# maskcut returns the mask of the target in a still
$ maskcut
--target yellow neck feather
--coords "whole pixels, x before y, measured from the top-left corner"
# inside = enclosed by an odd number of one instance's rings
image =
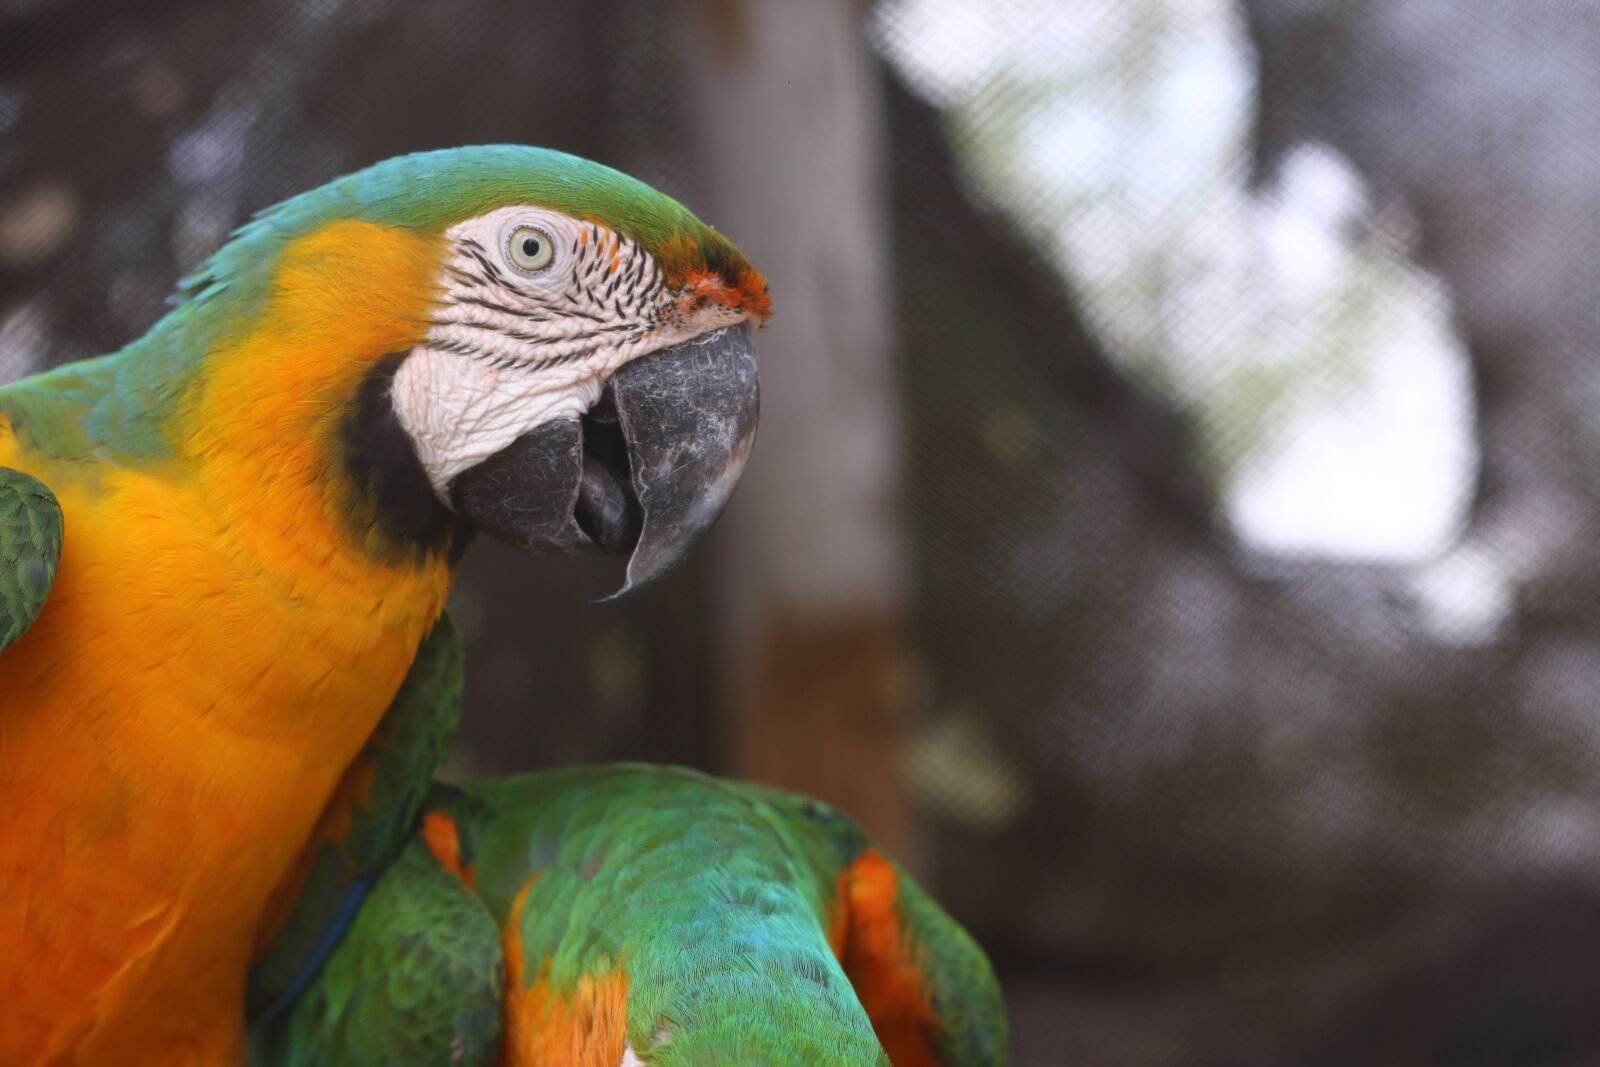
[[[428,571],[429,585],[444,577],[447,566],[436,560],[402,564],[376,544],[369,509],[359,496],[344,465],[342,428],[362,380],[381,357],[416,345],[425,331],[441,255],[437,239],[366,222],[339,221],[293,242],[282,254],[269,302],[256,321],[239,324],[234,341],[212,356],[185,423],[193,427],[180,465],[198,473],[199,486],[215,514],[221,537],[265,573],[278,574],[300,596],[329,584],[376,595],[388,605],[395,582]]]

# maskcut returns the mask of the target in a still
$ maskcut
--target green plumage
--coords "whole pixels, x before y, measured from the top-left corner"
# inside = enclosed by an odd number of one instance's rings
[[[720,780],[679,768],[618,765],[567,769],[457,788],[438,786],[427,807],[449,812],[459,831],[463,861],[475,872],[471,888],[415,846],[381,879],[353,928],[304,996],[256,1036],[260,1067],[354,1067],[380,1061],[400,1067],[438,1063],[438,1047],[479,1050],[448,1062],[489,1067],[497,1051],[483,1040],[480,1007],[503,973],[498,949],[485,951],[482,919],[495,928],[517,920],[525,985],[542,976],[556,992],[574,990],[583,976],[628,975],[627,1042],[651,1067],[694,1067],[714,1063],[793,1067],[881,1067],[888,1062],[856,991],[829,947],[826,934],[840,872],[871,846],[854,823],[822,804],[767,788]],[[1004,1011],[989,963],[968,936],[902,873],[898,901],[907,938],[940,1019],[930,1043],[945,1067],[997,1067],[1006,1063]],[[423,967],[406,980],[388,972],[397,967]],[[520,914],[513,904],[527,886]]]
[[[0,466],[0,650],[6,648],[26,630],[43,606],[53,582],[61,550],[63,527],[62,514],[54,496],[47,487],[27,474]]]
[[[255,1063],[320,1067],[415,1067],[450,1064],[487,1067],[494,1062],[501,1034],[502,967],[499,932],[491,916],[454,875],[446,872],[420,842],[412,841],[376,885],[340,946],[288,1013],[255,1031],[252,1050]]]
[[[584,974],[602,974],[621,966],[629,973],[629,1037],[641,1056],[655,1044],[658,1019],[671,1029],[670,1041],[656,1059],[662,1064],[739,1063],[874,1065],[882,1060],[870,1023],[827,944],[821,924],[832,885],[806,863],[796,835],[804,829],[737,784],[672,768],[621,767],[560,771],[467,788],[456,805],[485,905],[503,923],[518,890],[534,871],[542,871],[527,897],[520,926],[528,976],[547,966],[551,986],[571,989]]]

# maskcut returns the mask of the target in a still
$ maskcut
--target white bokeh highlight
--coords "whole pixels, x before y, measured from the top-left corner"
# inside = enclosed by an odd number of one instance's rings
[[[1248,145],[1255,101],[1253,62],[1243,28],[1228,0],[1130,0],[1125,4],[1077,5],[1050,0],[1015,0],[1000,21],[962,0],[888,0],[875,10],[876,43],[918,92],[941,106],[975,191],[1003,207],[1046,243],[1110,354],[1197,414],[1207,458],[1223,489],[1223,508],[1245,544],[1262,551],[1420,564],[1448,552],[1462,525],[1477,464],[1466,357],[1451,329],[1448,293],[1411,261],[1407,222],[1391,205],[1372,205],[1359,176],[1340,155],[1321,145],[1300,146],[1263,190],[1248,183]]]

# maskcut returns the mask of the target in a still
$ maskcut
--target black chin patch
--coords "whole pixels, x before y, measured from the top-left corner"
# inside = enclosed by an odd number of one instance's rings
[[[427,556],[448,552],[452,563],[458,559],[467,542],[463,525],[437,498],[411,439],[398,420],[391,397],[393,379],[407,352],[384,355],[363,379],[342,428],[346,469],[358,494],[357,515],[366,512],[377,531],[400,550]]]

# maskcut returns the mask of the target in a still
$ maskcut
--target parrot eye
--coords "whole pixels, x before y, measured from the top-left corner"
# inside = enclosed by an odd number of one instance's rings
[[[512,264],[521,271],[529,273],[539,272],[550,265],[554,255],[554,242],[548,233],[539,228],[531,226],[519,226],[511,231],[507,243],[507,253]]]

